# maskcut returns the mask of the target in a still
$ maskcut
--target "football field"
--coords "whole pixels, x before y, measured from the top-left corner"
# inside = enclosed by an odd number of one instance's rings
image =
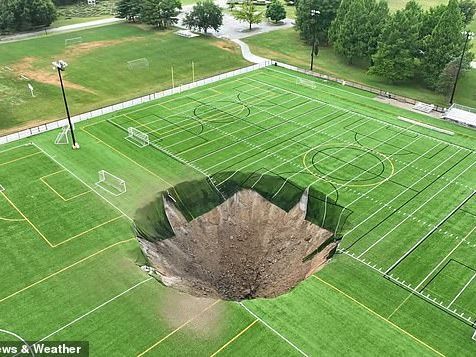
[[[370,94],[272,66],[78,124],[75,131],[82,149],[73,152],[68,145],[54,145],[58,131],[41,134],[25,141],[0,146],[0,274],[0,329],[10,331],[29,341],[58,340],[89,341],[91,354],[144,355],[343,355],[475,355],[476,341],[472,339],[476,318],[476,135],[474,131],[380,102]],[[225,172],[248,172],[258,178],[269,173],[305,186],[312,186],[353,213],[336,221],[335,230],[341,241],[336,257],[324,269],[308,278],[291,292],[275,299],[260,299],[239,303],[192,298],[165,287],[140,269],[143,259],[131,228],[135,211],[161,190],[186,180],[208,176],[219,189],[228,180],[217,173]],[[106,187],[98,174],[104,170],[124,186]],[[269,187],[270,192],[277,195],[283,187]],[[0,340],[11,340],[11,335],[0,333]],[[131,138],[131,130],[140,135]]]

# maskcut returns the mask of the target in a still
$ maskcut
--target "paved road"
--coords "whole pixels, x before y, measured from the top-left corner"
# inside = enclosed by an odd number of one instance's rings
[[[0,36],[0,43],[14,42],[34,37],[44,36],[46,34],[50,34],[68,32],[88,28],[107,25],[114,23],[121,22],[125,21],[123,19],[113,18],[106,18],[103,19],[92,21],[76,24],[63,26],[59,27],[40,31],[30,32],[4,36]]]

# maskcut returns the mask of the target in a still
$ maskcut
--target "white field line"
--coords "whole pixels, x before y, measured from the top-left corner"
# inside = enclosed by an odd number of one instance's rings
[[[447,307],[449,309],[453,303],[457,300],[466,289],[473,281],[476,277],[476,273],[474,273],[470,280],[469,280],[461,290],[454,298],[449,304]]]
[[[456,251],[466,240],[476,229],[475,225],[472,230],[460,241],[458,243],[445,257],[441,260],[427,276],[423,278],[421,282],[414,288],[418,290],[421,286],[438,268]]]
[[[249,76],[245,79],[251,80],[275,88],[300,96],[304,97],[310,100],[318,102],[324,102],[324,101],[311,97],[297,93],[293,91],[289,90],[258,80],[253,79]],[[415,132],[426,137],[431,140],[441,142],[454,147],[468,151],[473,152],[475,151],[449,142],[445,141],[423,133]],[[398,125],[388,122],[372,117],[370,117],[372,120],[401,129],[402,127]],[[296,78],[300,76],[292,75],[288,73],[282,72],[278,73]],[[368,116],[357,112],[352,112],[359,116],[367,117]],[[331,106],[342,110],[342,108],[338,106],[333,104],[328,104]],[[277,72],[279,72],[271,68],[267,68],[267,70]],[[290,83],[295,84],[293,81],[287,81]],[[333,90],[338,88],[331,87]],[[273,77],[278,78],[277,75]],[[347,91],[346,91],[346,93],[352,93]],[[279,79],[283,80],[280,76]],[[320,85],[324,85],[319,83],[318,83]]]
[[[167,135],[160,136],[161,139],[165,139],[178,133],[198,127],[202,124],[221,115],[222,114],[218,113],[214,116],[212,116],[206,120],[202,120],[201,121],[199,117],[195,122],[185,125],[181,127],[177,127],[177,125],[188,120],[194,120],[192,115],[188,114],[190,116],[183,120],[173,123],[167,125],[147,132],[149,134],[160,132],[169,127],[174,127],[179,130],[169,130]],[[271,93],[270,95],[265,95],[264,98],[258,98],[260,99],[255,105],[263,103],[268,99],[276,99],[277,97],[275,93]],[[214,109],[226,110],[234,105],[238,104],[244,104],[239,102],[234,102],[223,106],[220,108],[215,107],[210,109],[210,111]],[[207,105],[211,106],[214,104],[201,103],[194,99],[192,99],[194,103],[201,105]],[[236,99],[234,95],[231,95],[224,98],[231,101]],[[155,120],[144,124],[140,124],[143,126],[147,126],[153,123],[159,121]],[[284,102],[284,103],[288,103],[298,98],[293,98]],[[237,122],[231,121],[230,123],[227,123],[223,126],[227,126]],[[175,116],[179,116],[184,114],[175,114],[167,118]],[[180,144],[182,141],[169,146],[171,147],[175,145]],[[195,108],[193,108],[183,112],[188,112]],[[255,115],[250,113],[250,117]],[[137,119],[131,119],[137,122]],[[165,118],[161,118],[160,120],[165,120]],[[190,140],[189,138],[183,141]],[[278,98],[281,96],[280,94]]]
[[[459,204],[447,215],[420,239],[406,252],[394,263],[386,270],[385,275],[392,270],[416,248],[444,222],[459,209],[466,202],[476,193],[476,191],[474,191]],[[431,200],[438,194],[444,190],[448,186],[452,183],[450,182],[442,188],[415,210],[416,211],[418,210]],[[474,165],[476,164],[476,160],[472,164],[459,174],[456,178],[461,175]],[[400,225],[407,219],[411,216],[407,216],[403,221],[398,224]],[[379,240],[381,240],[390,233],[388,233]],[[374,245],[378,243],[378,241],[374,243]]]
[[[418,207],[411,213],[409,215],[396,225],[388,232],[375,242],[369,247],[360,254],[359,257],[360,257],[365,254],[387,237],[389,234],[396,230],[399,226],[405,222],[414,214],[427,204],[430,201],[449,186],[452,182],[450,181],[445,185]],[[455,180],[476,164],[476,161],[475,161],[463,171],[460,173],[454,178],[451,180],[453,181]]]
[[[376,147],[370,148],[363,147],[365,151],[364,153],[355,157],[350,161],[340,166],[327,174],[327,176],[333,173],[363,156],[367,153],[373,151],[379,147],[385,144],[390,140],[400,135],[402,133],[396,133],[385,141],[380,143]],[[335,193],[340,187],[346,186],[353,181],[376,166],[380,165],[380,161],[360,173],[356,176],[344,183],[336,183],[337,187],[333,188]],[[392,153],[392,154],[387,156],[387,159],[395,155],[400,151],[413,144],[415,141],[410,142],[403,147]],[[378,183],[371,189],[364,194],[366,194],[382,184],[388,180],[383,180]],[[357,198],[351,203],[345,206],[346,209],[349,205],[363,198],[363,194]],[[309,187],[313,185],[317,182],[324,179],[320,177],[307,186]],[[295,173],[286,179],[286,181],[299,174],[304,170],[299,170],[301,171]],[[275,195],[277,195],[284,185],[284,183],[281,188],[277,191]],[[366,137],[370,136],[372,134],[367,134],[363,136]],[[340,218],[339,216],[337,227],[339,226]],[[339,150],[335,152],[339,152]]]
[[[142,285],[147,282],[154,279],[153,277],[148,277],[148,278],[138,283],[118,294],[108,300],[104,302],[92,309],[68,323],[42,338],[33,344],[34,345],[38,343],[42,342],[53,336],[67,328],[86,317],[105,306],[121,297],[131,291]]]
[[[434,166],[432,170],[427,173],[419,178],[418,180],[412,183],[409,187],[402,191],[397,195],[393,197],[390,201],[386,202],[386,204],[375,211],[364,220],[360,222],[350,230],[344,234],[344,237],[351,233],[360,226],[367,221],[377,214],[387,206],[389,205],[402,195],[405,193],[437,169],[442,165],[455,156],[460,151],[455,151],[452,155],[448,157],[443,161],[441,161],[438,165]]]
[[[303,129],[301,128],[296,128],[292,130],[283,132],[282,134],[275,136],[272,130],[266,128],[261,131],[251,135],[245,138],[241,138],[235,135],[234,136],[235,132],[228,132],[224,130],[220,127],[215,127],[211,125],[214,130],[218,131],[227,136],[232,136],[235,140],[232,140],[232,144],[226,147],[213,151],[201,156],[193,161],[199,161],[224,150],[226,150],[236,145],[244,143],[251,148],[244,151],[240,151],[240,153],[230,158],[220,161],[208,168],[211,169],[215,167],[231,160],[235,159],[263,146],[294,133],[295,132]],[[267,135],[265,134],[270,134],[272,138],[260,144],[254,144],[248,141],[252,138]],[[333,112],[323,116],[319,119],[324,119],[330,116],[334,115],[339,112]],[[299,117],[307,115],[315,109],[312,109],[296,116]],[[280,126],[284,127],[289,123],[282,122],[274,127],[273,130]],[[261,121],[265,121],[268,119],[264,119]],[[302,140],[298,140],[299,142]]]
[[[284,336],[271,326],[268,323],[258,316],[241,302],[237,303],[242,306],[245,310],[258,320],[275,334],[282,339],[291,346],[302,355],[308,357],[310,357],[292,342]]]
[[[32,145],[29,141],[28,143],[17,145],[0,151],[0,154],[2,154],[9,151],[14,150],[25,147],[26,146],[30,146]]]
[[[94,192],[105,201],[118,211],[125,217],[129,219],[130,221],[134,220],[118,207],[111,202],[110,201],[91,186],[89,185],[83,180],[70,170],[52,156],[40,147],[35,143],[31,144],[33,145],[37,148],[45,155],[51,160],[53,161],[74,177],[84,185]]]

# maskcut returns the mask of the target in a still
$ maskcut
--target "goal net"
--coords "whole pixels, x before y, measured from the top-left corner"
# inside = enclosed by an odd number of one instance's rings
[[[125,139],[131,142],[135,145],[142,148],[143,147],[148,146],[150,142],[148,134],[143,132],[138,129],[134,127],[130,127],[126,130],[128,131],[128,135]]]
[[[126,182],[122,179],[104,170],[101,170],[98,172],[99,176],[99,181],[95,184],[99,187],[113,195],[117,196],[122,194],[126,192]]]
[[[149,69],[149,63],[147,59],[145,58],[139,58],[141,59],[132,60],[127,62],[127,66],[129,70],[134,70]]]
[[[59,134],[57,136],[55,140],[55,144],[58,145],[64,145],[69,143],[69,138],[68,136],[69,128],[70,127],[66,126],[64,127],[63,127]]]
[[[296,84],[303,86],[305,86],[314,89],[316,88],[316,82],[303,78],[299,77],[296,80]]]
[[[70,47],[79,44],[83,42],[82,37],[73,37],[75,38],[71,38],[65,39],[65,47]]]

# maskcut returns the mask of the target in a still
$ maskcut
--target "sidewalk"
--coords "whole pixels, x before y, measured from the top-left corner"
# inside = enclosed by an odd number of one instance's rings
[[[252,54],[248,45],[239,39],[232,39],[231,41],[239,45],[241,49],[242,55],[247,61],[254,63],[260,63],[269,62],[270,60],[266,58],[265,58]]]
[[[75,24],[63,26],[56,28],[47,29],[39,31],[31,32],[16,34],[12,35],[0,36],[0,44],[3,43],[13,42],[22,40],[46,35],[51,34],[69,32],[92,27],[102,26],[125,21],[124,19],[114,18],[108,18],[104,19]]]

